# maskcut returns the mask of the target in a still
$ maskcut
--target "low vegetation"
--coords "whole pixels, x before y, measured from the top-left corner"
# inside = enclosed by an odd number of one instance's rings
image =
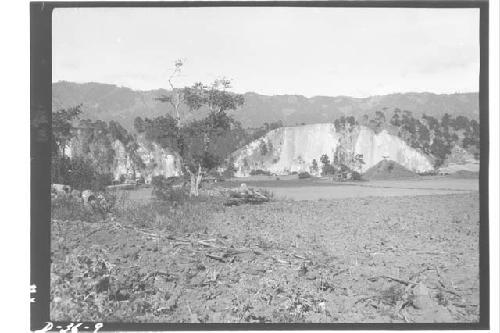
[[[215,200],[204,201],[201,197],[177,205],[159,201],[144,203],[115,203],[115,216],[102,223],[90,223],[85,220],[61,220],[54,218],[52,224],[51,319],[59,321],[168,322],[208,323],[213,322],[251,323],[276,322],[433,322],[476,322],[479,314],[478,280],[474,278],[478,271],[478,206],[477,193],[444,196],[428,196],[304,202],[277,201],[258,206],[225,207]],[[451,205],[457,208],[451,215],[447,209]],[[365,236],[359,237],[360,229]]]

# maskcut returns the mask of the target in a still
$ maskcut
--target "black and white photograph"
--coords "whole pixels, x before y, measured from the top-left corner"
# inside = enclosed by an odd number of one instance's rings
[[[47,246],[47,283],[32,281],[34,288],[46,290],[48,320],[36,329],[104,330],[107,324],[188,324],[245,324],[306,324],[364,324],[366,329],[382,323],[403,329],[411,324],[464,325],[472,329],[489,326],[488,205],[488,115],[486,30],[482,28],[487,1],[465,1],[456,6],[425,6],[425,1],[412,6],[356,6],[356,1],[342,6],[275,5],[271,6],[180,3],[168,6],[85,5],[53,6],[50,16],[50,43],[44,46],[50,60],[50,87],[44,90],[51,107],[47,114],[32,103],[31,120],[32,142],[47,148],[37,161],[47,166],[47,176],[31,176],[48,198],[33,205],[48,212]]]

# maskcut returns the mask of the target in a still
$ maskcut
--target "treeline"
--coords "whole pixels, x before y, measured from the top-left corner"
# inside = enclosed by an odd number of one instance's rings
[[[446,113],[440,119],[424,114],[419,118],[414,116],[411,111],[396,108],[391,111],[387,109],[376,111],[373,116],[364,115],[361,119],[356,119],[352,116],[346,117],[344,116],[334,121],[337,131],[343,131],[356,125],[363,125],[369,127],[377,133],[384,130],[399,137],[412,147],[420,150],[424,153],[434,157],[434,163],[435,167],[441,166],[454,147],[457,146],[462,148],[472,154],[478,159],[480,154],[480,128],[479,124],[476,120],[461,116],[454,117]]]
[[[399,109],[395,109],[392,116],[389,121],[391,125],[398,129],[398,136],[405,140],[409,145],[435,157],[435,166],[439,167],[451,152],[453,147],[456,146],[463,148],[473,154],[478,160],[480,153],[480,128],[479,124],[476,120],[461,116],[453,117],[447,113],[440,119],[423,114],[421,119],[414,118],[410,111],[403,111]]]

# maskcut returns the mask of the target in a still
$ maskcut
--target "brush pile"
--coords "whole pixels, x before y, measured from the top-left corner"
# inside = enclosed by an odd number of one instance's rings
[[[241,184],[241,187],[229,191],[229,197],[224,203],[225,206],[235,206],[245,204],[259,204],[271,201],[270,200],[270,193],[264,193],[264,191],[260,191],[247,187],[246,184]]]

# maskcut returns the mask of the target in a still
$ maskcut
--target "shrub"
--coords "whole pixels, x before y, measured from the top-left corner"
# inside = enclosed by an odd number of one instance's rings
[[[97,222],[102,220],[100,214],[92,209],[90,206],[84,206],[82,202],[75,199],[69,196],[61,196],[51,200],[51,215],[52,219],[76,221]]]
[[[324,164],[322,167],[321,176],[331,175],[335,174],[335,167],[330,164]]]
[[[265,196],[270,200],[268,201],[273,201],[274,197],[274,193],[269,190],[260,188],[256,190],[258,191],[258,192]]]
[[[224,170],[222,174],[223,177],[227,179],[227,178],[231,178],[234,177],[235,171],[233,169],[229,169],[229,168],[225,170]]]
[[[152,177],[152,184],[151,182],[153,188],[152,193],[158,200],[165,201],[184,202],[188,197],[188,196],[184,188],[184,179],[177,177],[171,177],[167,178],[162,175]]]
[[[115,205],[117,201],[117,197],[116,192],[103,192],[105,193],[100,193],[96,196],[96,200],[90,202],[90,206],[94,212],[100,216],[105,221],[109,214],[111,214]]]
[[[112,184],[113,182],[113,175],[111,174],[95,174],[92,178],[90,182],[90,189],[93,191],[105,191],[106,187]]]
[[[110,173],[98,173],[92,164],[88,159],[77,157],[72,159],[66,158],[54,158],[52,160],[52,165],[51,169],[52,175],[52,182],[55,183],[70,185],[73,189],[83,190],[90,189],[93,191],[104,191],[106,186],[113,184],[113,175]]]
[[[352,180],[362,180],[362,177],[360,173],[356,171],[352,171]]]
[[[256,169],[258,170],[252,170],[250,171],[250,175],[254,176],[257,175],[264,175],[269,176],[272,174],[268,171],[262,170],[260,169]]]
[[[300,179],[304,179],[309,178],[312,176],[307,172],[301,172],[298,174],[298,178]]]

